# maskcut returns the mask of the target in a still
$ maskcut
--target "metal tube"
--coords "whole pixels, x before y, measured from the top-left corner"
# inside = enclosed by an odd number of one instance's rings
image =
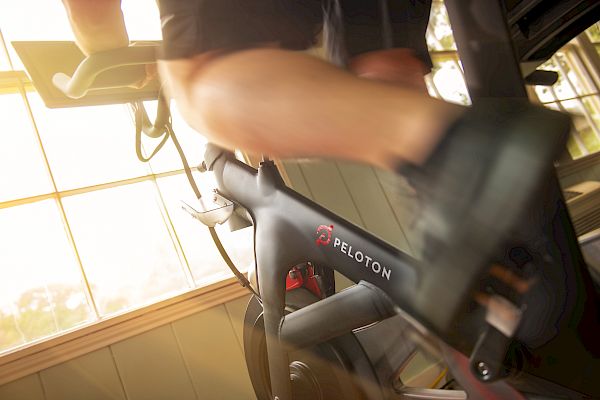
[[[393,301],[381,290],[368,282],[362,281],[356,285],[332,296],[287,315],[284,319],[280,332],[281,341],[287,346],[294,348],[305,348],[338,337],[351,331],[371,324],[395,315]]]

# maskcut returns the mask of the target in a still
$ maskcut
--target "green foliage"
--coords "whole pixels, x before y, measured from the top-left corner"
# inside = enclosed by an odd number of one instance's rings
[[[60,284],[56,284],[45,287],[37,287],[23,293],[14,305],[13,313],[0,309],[0,351],[4,350],[69,329],[90,320],[91,313],[84,294],[79,286]]]

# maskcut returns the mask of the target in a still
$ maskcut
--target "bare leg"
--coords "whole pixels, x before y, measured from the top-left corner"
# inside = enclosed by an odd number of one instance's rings
[[[165,61],[160,65],[162,75],[188,123],[215,143],[231,148],[238,148],[257,153],[266,153],[280,158],[313,156],[349,159],[393,170],[402,162],[422,163],[433,150],[447,128],[462,112],[464,108],[431,98],[424,93],[399,86],[363,79],[318,59],[304,54],[278,49],[254,49],[223,55],[204,54],[192,59]]]

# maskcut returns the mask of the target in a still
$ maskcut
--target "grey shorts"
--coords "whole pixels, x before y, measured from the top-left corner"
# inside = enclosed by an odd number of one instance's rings
[[[203,52],[218,50],[230,51],[255,47],[268,43],[277,43],[285,49],[300,50],[311,47],[324,27],[335,27],[344,45],[346,54],[350,57],[363,53],[384,48],[381,0],[339,0],[339,13],[334,12],[335,8],[334,0],[159,0],[163,37],[163,43],[160,58],[167,59],[187,58]],[[411,48],[427,65],[431,66],[425,38],[432,0],[387,0],[391,31],[392,47]]]

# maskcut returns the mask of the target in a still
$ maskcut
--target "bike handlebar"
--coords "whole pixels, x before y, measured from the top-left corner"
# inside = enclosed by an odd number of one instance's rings
[[[134,45],[128,47],[120,48],[97,53],[87,56],[79,65],[71,77],[63,73],[56,73],[52,79],[53,84],[69,98],[76,99],[85,96],[91,89],[106,89],[131,86],[145,77],[145,69],[141,66],[157,62],[155,52],[157,45],[153,44]],[[96,81],[100,74],[110,70],[120,70],[112,75],[101,82]],[[142,68],[121,68],[128,66],[139,66]]]
[[[153,42],[139,42],[126,47],[114,49],[92,54],[86,57],[79,65],[71,77],[64,73],[56,73],[52,79],[53,84],[69,98],[76,99],[83,97],[91,90],[123,88],[130,87],[143,80],[146,75],[145,65],[155,63],[157,43]],[[170,118],[169,105],[167,99],[159,95],[157,113],[154,123],[150,121],[142,103],[137,101],[135,106],[136,114],[136,119],[139,118],[141,126],[139,129],[148,137],[157,138],[163,135]]]

